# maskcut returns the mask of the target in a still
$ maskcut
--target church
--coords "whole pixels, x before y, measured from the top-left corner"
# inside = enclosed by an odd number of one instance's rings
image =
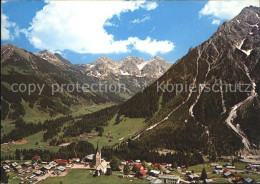
[[[101,175],[102,174],[106,174],[108,168],[110,168],[109,163],[105,160],[101,158],[101,151],[99,146],[99,142],[98,140],[97,147],[97,151],[95,157],[95,165],[94,167],[96,168],[96,172],[97,176]]]

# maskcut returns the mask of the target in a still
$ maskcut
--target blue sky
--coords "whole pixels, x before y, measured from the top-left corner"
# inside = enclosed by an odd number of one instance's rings
[[[94,61],[99,57],[106,56],[118,61],[127,56],[137,56],[148,60],[155,56],[160,56],[170,62],[174,62],[186,54],[191,46],[194,47],[207,40],[217,29],[222,22],[231,19],[240,12],[243,7],[250,5],[258,5],[257,1],[249,1],[173,1],[151,2],[92,2],[88,1],[80,2],[60,2],[24,1],[13,1],[2,3],[1,15],[1,44],[8,43],[14,44],[32,52],[38,52],[45,49],[55,52],[59,52],[64,57],[74,63],[90,63]]]

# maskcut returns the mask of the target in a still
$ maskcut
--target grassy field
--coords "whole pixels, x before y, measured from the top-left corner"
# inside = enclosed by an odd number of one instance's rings
[[[78,106],[74,106],[70,107],[71,112],[72,111],[71,115],[74,117],[81,115],[92,113],[108,107],[115,105],[114,103],[102,103],[104,104],[92,105],[88,105]]]
[[[117,172],[113,172],[113,175],[109,176],[102,175],[98,177],[93,177],[89,170],[71,169],[73,170],[69,170],[68,174],[66,176],[60,177],[56,177],[48,178],[44,181],[39,182],[39,184],[61,184],[59,183],[66,184],[113,184],[127,184],[131,183],[136,184],[149,183],[145,180],[144,180],[133,178],[120,178],[119,175],[121,173]]]
[[[14,124],[11,123],[14,121],[10,120],[3,120],[5,121],[1,120],[1,125],[3,126],[1,130],[1,137],[5,134],[9,133],[10,132],[15,128]]]
[[[103,135],[108,135],[110,132],[113,138],[111,142],[109,142],[110,138],[104,136],[102,137],[95,137],[91,139],[85,139],[87,140],[96,146],[97,144],[98,139],[99,141],[100,147],[102,147],[105,145],[113,145],[117,143],[119,143],[123,140],[127,139],[128,138],[135,133],[140,130],[144,128],[145,124],[144,123],[144,119],[140,118],[135,118],[131,119],[127,118],[122,118],[122,121],[118,124],[115,125],[114,122],[115,124],[116,114],[109,122],[108,126],[104,127],[104,131]]]
[[[54,151],[58,151],[59,147],[57,146],[49,146],[49,142],[43,142],[42,140],[43,136],[43,132],[42,131],[25,138],[23,139],[27,141],[27,143],[26,144],[18,145],[14,144],[8,145],[1,145],[1,153],[3,157],[6,155],[13,155],[15,151],[15,149],[38,149],[40,146],[42,150],[43,149]],[[10,151],[8,148],[8,147],[12,149]]]
[[[212,173],[212,172],[215,168],[216,167],[211,167],[211,164],[213,163],[205,163],[203,164],[197,164],[199,165],[189,167],[188,171],[189,170],[192,171],[192,170],[196,173],[201,173],[201,172],[203,168],[204,167],[209,174],[209,172]],[[235,163],[236,169],[241,170],[246,169],[244,168],[248,165],[247,163],[237,162]],[[220,165],[229,164],[231,165],[233,163],[229,162],[215,162],[215,163]]]

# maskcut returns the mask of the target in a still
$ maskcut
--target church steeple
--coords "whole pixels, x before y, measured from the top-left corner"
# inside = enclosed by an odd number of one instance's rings
[[[99,164],[101,163],[101,151],[99,145],[99,139],[97,142],[97,150],[95,158],[96,160],[96,167],[100,165]]]
[[[99,152],[97,151],[101,152],[99,144],[99,139],[97,142],[97,150],[95,151]]]

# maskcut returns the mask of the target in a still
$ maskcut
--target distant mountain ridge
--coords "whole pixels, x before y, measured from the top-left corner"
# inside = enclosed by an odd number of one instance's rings
[[[123,75],[127,76],[145,77],[154,78],[158,78],[169,69],[172,64],[167,62],[162,58],[157,56],[148,61],[146,61],[140,58],[136,57],[130,57],[130,56],[125,58],[121,61],[115,61],[110,58],[106,57],[101,57],[91,64],[83,65],[84,64],[76,65],[76,66],[86,73],[89,76],[93,76],[99,78],[103,78],[103,79],[110,76],[111,75],[117,76],[118,77]]]
[[[39,105],[43,107],[40,111],[44,111],[52,114],[52,116],[60,113],[67,114],[71,113],[69,106],[71,105],[79,107],[85,105],[89,107],[106,103],[119,104],[125,101],[144,88],[143,84],[147,85],[155,80],[152,76],[152,74],[139,76],[141,73],[139,68],[145,61],[136,57],[127,57],[121,62],[114,61],[109,58],[102,57],[91,64],[85,65],[74,65],[57,53],[53,53],[47,50],[42,51],[34,54],[14,45],[8,44],[4,44],[1,48],[1,61],[2,81],[1,85],[4,92],[0,95],[3,97],[3,103],[12,108],[7,109],[3,118],[14,118],[26,114],[26,112],[19,114],[18,108],[12,109],[15,104],[22,108],[23,101],[30,104],[31,108],[34,105]],[[100,91],[93,91],[79,92],[75,91],[71,92],[65,89],[63,92],[57,92],[54,97],[51,93],[51,85],[56,84],[60,85],[77,84],[104,84],[122,86],[115,92],[108,91],[104,92]],[[29,96],[24,93],[14,93],[10,91],[10,86],[14,83],[30,85],[29,83],[45,85],[45,92],[41,95],[33,94]],[[17,114],[13,116],[11,113],[12,110],[17,110]],[[166,64],[171,65],[164,61],[162,64]],[[17,97],[12,99],[13,94]],[[48,108],[45,107],[48,103]]]
[[[95,77],[101,79],[106,79],[112,76],[116,77],[125,76],[143,77],[154,78],[154,79],[158,78],[163,74],[170,68],[172,64],[165,61],[163,58],[156,56],[147,61],[141,58],[128,56],[121,61],[115,61],[110,58],[106,57],[101,57],[97,59],[97,60],[90,64],[72,64],[67,60],[63,58],[60,54],[56,53],[52,53],[49,51],[46,50],[36,53],[36,55],[48,61],[53,64],[58,65],[62,67],[67,66],[80,70],[89,76]]]

